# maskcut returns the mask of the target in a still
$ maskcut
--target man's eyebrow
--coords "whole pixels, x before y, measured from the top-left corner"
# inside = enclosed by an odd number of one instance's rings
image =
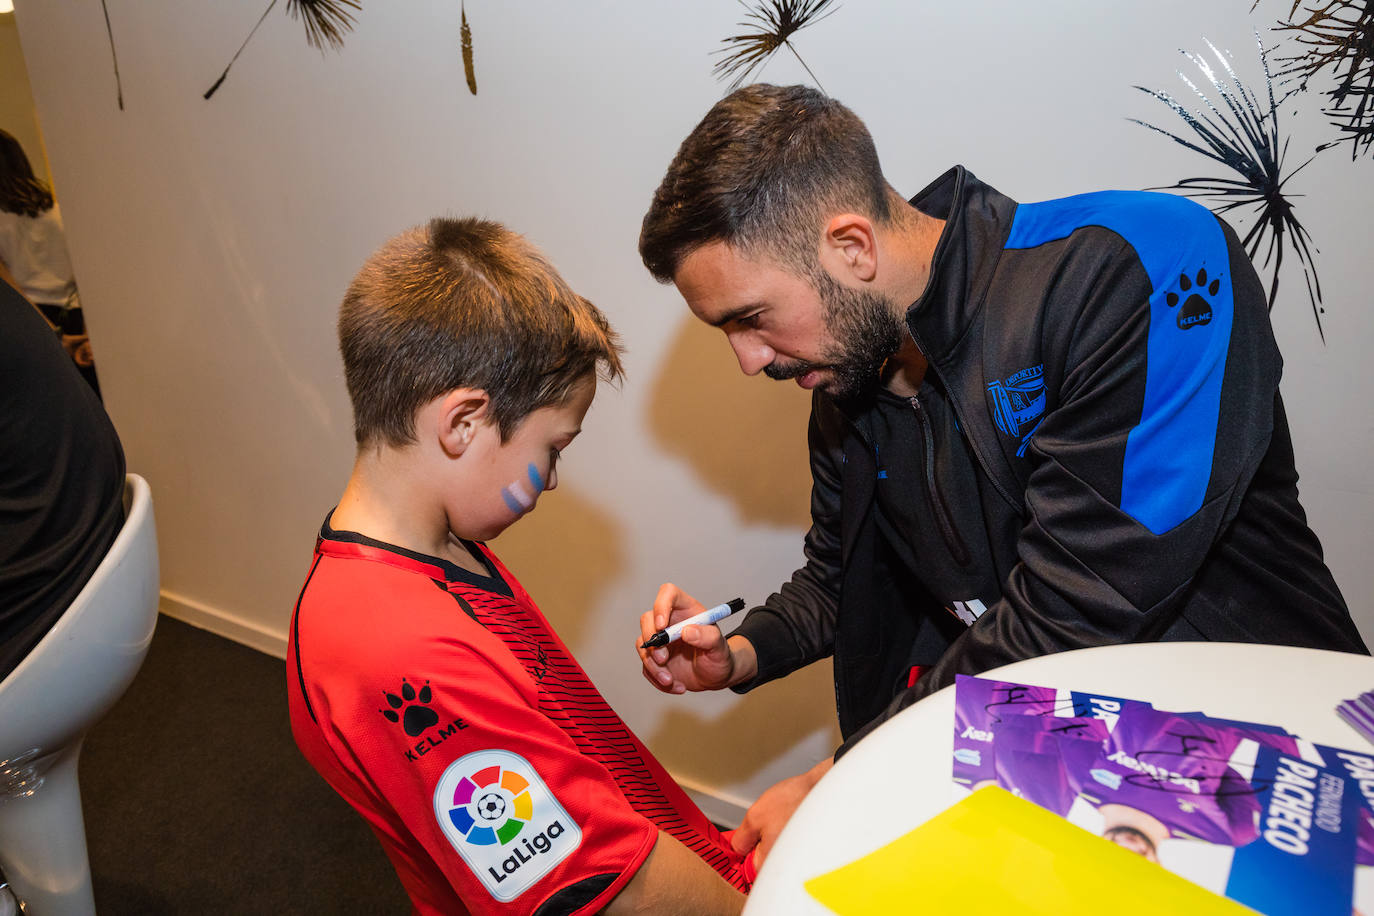
[[[734,321],[739,319],[760,307],[759,303],[749,303],[730,310],[708,323],[712,327],[720,328]]]

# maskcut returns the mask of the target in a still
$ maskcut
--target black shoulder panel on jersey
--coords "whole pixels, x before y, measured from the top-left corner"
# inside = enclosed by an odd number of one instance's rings
[[[558,891],[547,900],[535,911],[534,916],[564,916],[575,912],[585,906],[599,895],[619,876],[615,874],[604,874],[587,878],[575,884]]]

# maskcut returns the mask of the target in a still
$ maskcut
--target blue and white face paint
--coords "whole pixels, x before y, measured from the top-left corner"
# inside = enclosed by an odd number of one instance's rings
[[[595,391],[593,384],[577,386],[565,403],[537,409],[526,416],[509,436],[505,438],[493,422],[480,425],[473,461],[463,467],[462,484],[453,495],[452,512],[461,528],[452,529],[460,536],[480,541],[492,538],[533,511],[543,492],[557,487],[560,477],[557,467],[560,455],[578,435]]]
[[[545,489],[546,483],[538,468],[530,462],[527,466],[527,481],[517,479],[502,489],[503,500],[512,513],[518,516],[526,513],[533,509],[539,494]]]

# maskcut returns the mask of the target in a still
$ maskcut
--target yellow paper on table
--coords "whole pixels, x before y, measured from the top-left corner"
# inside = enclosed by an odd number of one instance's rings
[[[938,914],[1050,914],[1054,916],[1179,913],[1201,916],[1237,916],[1254,913],[1251,909],[1206,890],[1133,853],[1089,833],[1054,814],[992,785],[977,791],[932,820],[861,859],[804,882],[810,895],[841,916],[891,916],[903,913]]]

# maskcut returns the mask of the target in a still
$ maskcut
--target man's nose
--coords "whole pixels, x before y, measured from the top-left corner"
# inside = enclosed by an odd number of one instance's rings
[[[732,335],[729,340],[738,361],[742,372],[749,376],[754,376],[775,360],[777,354],[772,348],[759,341],[750,339],[743,335]]]

